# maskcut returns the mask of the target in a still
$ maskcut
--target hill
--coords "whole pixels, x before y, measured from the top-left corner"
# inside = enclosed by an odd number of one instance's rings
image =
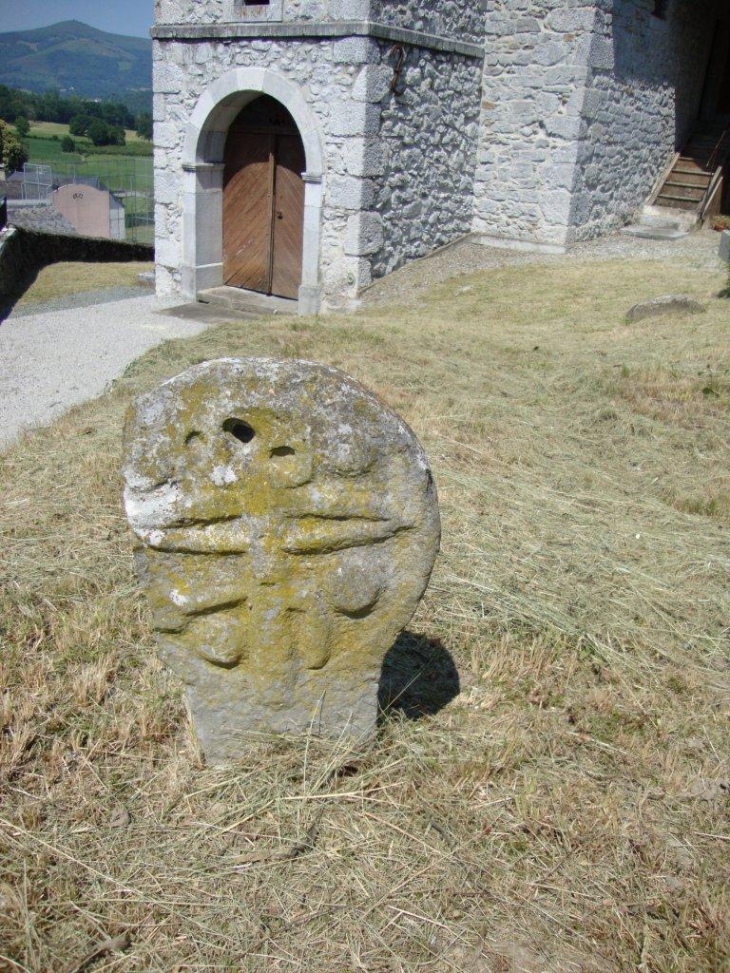
[[[97,99],[119,98],[129,103],[129,97],[150,92],[152,84],[152,52],[150,40],[108,33],[73,20],[38,29],[0,33],[0,84],[40,92],[56,88],[62,93]]]

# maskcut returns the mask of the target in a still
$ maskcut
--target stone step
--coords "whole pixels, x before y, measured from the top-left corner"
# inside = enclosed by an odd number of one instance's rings
[[[690,231],[676,227],[663,226],[652,223],[646,223],[642,220],[640,223],[627,226],[622,228],[620,232],[625,235],[633,236],[641,238],[659,240],[674,240],[683,238],[687,236]]]
[[[685,186],[679,186],[675,184],[665,183],[659,195],[672,197],[687,201],[692,200],[701,200],[705,192],[705,187],[693,185]]]
[[[697,179],[696,185],[708,185],[711,179],[711,175],[701,170],[697,167],[693,168],[683,165],[677,165],[672,171],[669,178],[676,176],[680,176],[685,177],[691,180]]]
[[[703,166],[696,160],[683,157],[675,166],[673,172],[680,168],[684,171],[690,171],[702,175],[709,175],[708,169]]]
[[[655,201],[655,205],[688,210],[695,210],[698,206],[698,200],[694,199],[684,199],[662,193]]]
[[[235,287],[222,286],[199,291],[197,295],[197,300],[202,303],[215,305],[238,311],[262,315],[290,314],[297,315],[298,302],[294,300],[250,291]]]
[[[683,211],[648,206],[643,209],[639,222],[625,227],[621,230],[622,234],[643,238],[661,240],[673,240],[680,239],[688,235],[696,221],[693,217]]]
[[[703,174],[694,174],[678,173],[675,171],[670,174],[665,183],[665,189],[669,187],[673,189],[686,189],[700,192],[704,194],[711,180],[710,176]]]

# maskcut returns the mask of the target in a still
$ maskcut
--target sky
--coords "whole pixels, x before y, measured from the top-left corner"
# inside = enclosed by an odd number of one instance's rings
[[[113,33],[144,37],[148,37],[154,17],[154,0],[69,0],[0,0],[0,32],[22,30],[46,26],[66,20],[78,20],[97,28]]]

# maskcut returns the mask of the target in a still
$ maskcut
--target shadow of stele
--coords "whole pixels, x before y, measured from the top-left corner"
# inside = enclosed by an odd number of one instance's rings
[[[440,642],[405,630],[398,637],[385,656],[379,683],[378,698],[381,724],[391,713],[400,713],[408,719],[415,720],[437,713],[460,693],[459,676],[453,658]]]

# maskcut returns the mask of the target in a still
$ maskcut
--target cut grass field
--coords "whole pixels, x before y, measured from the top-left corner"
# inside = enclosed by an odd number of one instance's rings
[[[679,261],[579,263],[566,261],[505,268],[439,285],[423,303],[325,319],[278,318],[222,325],[192,340],[163,345],[133,365],[109,393],[27,438],[2,458],[2,701],[0,847],[0,967],[36,973],[92,968],[110,971],[306,971],[312,973],[623,971],[690,973],[730,970],[730,739],[728,410],[730,406],[730,302],[716,299],[725,275]],[[380,393],[414,427],[433,464],[443,515],[443,548],[427,595],[410,627],[424,670],[409,691],[409,713],[391,711],[374,746],[361,752],[315,739],[271,742],[241,754],[240,766],[226,770],[201,765],[178,686],[155,659],[149,614],[132,572],[132,542],[120,505],[120,438],[129,398],[198,361],[231,355],[299,356],[338,365]],[[707,301],[707,313],[624,323],[626,309],[640,299],[679,290]],[[435,713],[447,651],[457,665],[462,692]]]
[[[31,136],[51,138],[55,135],[60,139],[69,134],[69,128],[68,124],[48,122],[44,121],[32,121],[30,124],[30,132]],[[149,146],[149,141],[140,138],[134,130],[125,130],[125,137],[127,142],[140,142]]]

